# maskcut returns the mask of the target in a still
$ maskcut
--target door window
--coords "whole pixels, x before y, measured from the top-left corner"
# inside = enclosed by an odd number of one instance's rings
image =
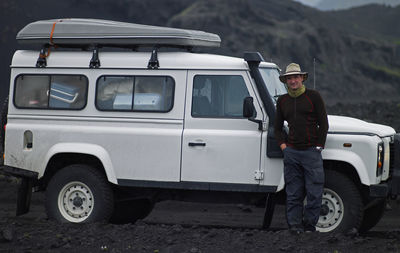
[[[246,87],[246,85],[242,76],[232,75],[196,75],[194,78],[192,100],[192,115],[193,117],[242,118],[243,112],[243,101],[245,97],[249,96],[249,93]]]

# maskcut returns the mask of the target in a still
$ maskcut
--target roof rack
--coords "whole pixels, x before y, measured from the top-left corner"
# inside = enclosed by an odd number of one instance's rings
[[[91,69],[100,67],[100,62],[98,56],[99,48],[106,47],[114,47],[136,49],[139,47],[153,47],[152,56],[149,62],[149,68],[158,68],[157,50],[161,47],[165,47],[182,48],[190,50],[194,47],[220,47],[221,40],[218,35],[201,31],[137,24],[95,19],[80,19],[72,18],[68,19],[58,19],[37,21],[29,24],[19,31],[16,38],[19,43],[23,44],[38,45],[42,47],[37,63],[37,67],[46,67],[46,59],[50,52],[51,47],[93,49],[93,56],[90,65]]]

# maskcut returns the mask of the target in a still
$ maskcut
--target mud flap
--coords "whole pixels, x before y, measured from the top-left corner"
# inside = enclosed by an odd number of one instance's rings
[[[32,189],[38,177],[38,173],[36,172],[26,170],[14,167],[3,165],[5,166],[0,166],[0,173],[13,176],[19,178],[17,196],[17,207],[16,214],[17,216],[22,215],[29,212],[30,202],[31,201]]]
[[[23,177],[22,179],[21,177],[18,187],[17,203],[16,216],[19,216],[29,212],[30,205],[32,192],[33,184],[33,180],[29,178]]]
[[[271,193],[267,194],[265,209],[262,226],[263,229],[266,229],[270,227],[272,221],[275,205],[276,199],[275,199],[276,197],[274,193]]]

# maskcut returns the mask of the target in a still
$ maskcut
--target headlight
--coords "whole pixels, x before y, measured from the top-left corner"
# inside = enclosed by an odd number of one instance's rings
[[[378,145],[377,152],[377,164],[376,175],[377,177],[381,175],[382,174],[384,158],[384,148],[383,143],[379,143]]]

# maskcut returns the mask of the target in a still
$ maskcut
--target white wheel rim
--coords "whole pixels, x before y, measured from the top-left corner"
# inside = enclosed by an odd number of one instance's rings
[[[342,200],[338,194],[330,189],[324,188],[322,199],[322,208],[325,212],[320,215],[318,222],[316,226],[316,229],[321,232],[329,232],[333,230],[339,226],[343,219],[344,215],[344,205]]]
[[[79,181],[75,181],[69,183],[62,188],[58,196],[58,207],[61,214],[65,219],[71,222],[77,223],[82,222],[87,219],[90,215],[93,209],[94,205],[94,200],[92,192],[89,187],[85,184]]]

